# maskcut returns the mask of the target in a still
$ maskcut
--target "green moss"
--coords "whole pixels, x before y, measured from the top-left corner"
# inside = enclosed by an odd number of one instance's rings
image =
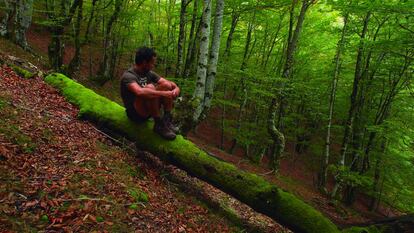
[[[104,221],[104,218],[100,216],[97,216],[96,219],[97,222],[99,223]]]
[[[339,232],[335,225],[314,208],[291,194],[283,191],[274,185],[269,183],[261,177],[240,170],[233,165],[219,160],[206,154],[192,143],[186,140],[180,134],[174,141],[166,141],[152,131],[153,122],[149,121],[142,124],[137,124],[129,120],[126,115],[123,107],[101,96],[77,83],[63,75],[54,73],[46,77],[45,81],[60,90],[67,100],[80,108],[79,116],[98,123],[115,131],[123,134],[130,139],[137,142],[141,149],[149,151],[164,160],[176,165],[191,174],[204,180],[226,192],[260,212],[266,214],[295,231],[302,232],[309,232],[330,233]]]
[[[24,78],[30,78],[34,77],[35,74],[20,67],[12,64],[12,65],[9,66],[16,72],[14,73],[16,73],[20,76]]]
[[[6,104],[6,102],[0,98],[0,109],[1,111],[2,107],[3,109]]]
[[[148,195],[144,192],[141,190],[137,188],[129,188],[128,191],[129,195],[137,202],[148,202]]]
[[[47,215],[42,215],[40,219],[40,221],[44,223],[48,223],[49,221],[49,219]]]
[[[138,205],[134,203],[135,204],[131,204],[128,208],[133,210],[137,210],[138,209]]]

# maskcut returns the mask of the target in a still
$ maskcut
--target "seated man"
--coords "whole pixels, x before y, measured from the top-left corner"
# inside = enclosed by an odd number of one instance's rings
[[[153,49],[146,47],[142,47],[137,50],[135,57],[135,64],[122,75],[121,80],[121,96],[123,100],[127,115],[132,120],[139,123],[145,122],[152,116],[155,122],[154,131],[166,139],[171,140],[175,139],[178,130],[172,123],[172,118],[171,111],[173,107],[173,101],[180,93],[179,87],[173,82],[159,76],[159,75],[152,71],[156,62],[156,54]],[[163,107],[164,111],[163,119],[161,117],[161,107]]]

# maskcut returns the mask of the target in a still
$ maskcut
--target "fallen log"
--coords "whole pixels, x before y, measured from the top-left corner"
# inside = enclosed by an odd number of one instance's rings
[[[124,107],[101,96],[61,74],[55,73],[47,76],[45,81],[59,90],[68,101],[79,107],[79,117],[87,119],[124,135],[131,140],[138,142],[141,149],[149,151],[163,160],[176,166],[224,191],[259,212],[269,216],[285,226],[296,232],[334,233],[339,231],[335,225],[318,211],[293,195],[284,191],[260,177],[254,174],[242,171],[233,165],[219,160],[210,156],[180,135],[173,141],[164,140],[152,131],[153,121],[141,124],[136,124],[127,118]]]

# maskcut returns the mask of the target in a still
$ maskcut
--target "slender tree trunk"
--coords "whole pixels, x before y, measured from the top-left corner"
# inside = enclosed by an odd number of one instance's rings
[[[196,125],[199,121],[200,118],[203,111],[206,83],[207,66],[209,49],[208,48],[209,44],[210,30],[211,6],[211,0],[203,0],[204,5],[203,8],[203,12],[201,30],[200,50],[199,55],[197,71],[197,77],[196,86],[193,97],[195,102],[196,106],[193,116],[193,121]]]
[[[104,54],[103,61],[101,65],[100,74],[100,81],[103,83],[108,80],[112,78],[113,74],[113,70],[111,70],[111,57],[115,55],[116,54],[112,54],[113,48],[113,41],[112,32],[113,26],[115,22],[118,18],[120,13],[123,0],[115,0],[115,3],[114,10],[109,20],[106,25],[105,29],[104,40]]]
[[[373,211],[374,210],[379,206],[380,202],[379,203],[380,197],[380,192],[379,194],[380,187],[381,169],[383,161],[383,157],[385,153],[386,149],[387,140],[384,138],[382,143],[381,146],[381,153],[379,153],[376,162],[374,172],[373,193],[373,195],[370,201],[369,208],[369,210]]]
[[[240,15],[240,13],[234,10],[232,12],[232,20],[230,30],[227,38],[225,51],[224,52],[224,57],[228,58],[229,57],[230,57],[232,41],[233,39],[233,35],[235,31]]]
[[[189,77],[191,69],[193,63],[193,59],[195,56],[196,39],[199,31],[197,27],[197,32],[195,32],[196,28],[197,17],[198,11],[198,4],[199,0],[194,0],[193,11],[191,24],[190,33],[187,52],[186,55],[186,60],[184,70],[184,77],[187,78]],[[195,36],[194,33],[196,34]]]
[[[328,118],[327,131],[325,142],[325,152],[321,163],[321,167],[318,178],[318,188],[325,193],[327,193],[326,187],[327,175],[327,169],[329,162],[330,152],[331,136],[331,132],[333,113],[334,106],[336,94],[337,84],[339,76],[341,63],[341,58],[342,52],[344,45],[346,32],[347,28],[348,18],[348,12],[344,17],[344,25],[342,31],[340,40],[338,43],[337,49],[335,57],[335,66],[334,75],[332,80],[330,97]]]
[[[280,18],[280,20],[278,24],[277,28],[272,40],[270,48],[267,52],[266,56],[265,57],[263,67],[265,71],[268,63],[272,53],[275,45],[276,45],[277,39],[279,38],[279,34],[282,28],[283,23],[284,13]]]
[[[176,67],[175,78],[177,78],[182,75],[183,57],[185,35],[186,17],[186,9],[189,2],[189,0],[182,0],[181,3],[180,20],[179,33],[177,49],[177,62]]]
[[[74,14],[76,10],[79,5],[81,0],[75,0],[70,7],[69,11],[67,14],[65,4],[66,1],[62,0],[61,3],[61,14],[53,12],[49,14],[49,18],[53,21],[53,25],[48,29],[51,33],[51,41],[48,47],[48,52],[49,62],[52,69],[56,71],[60,71],[63,63],[64,47],[65,47],[62,39],[64,32],[65,27],[70,24]]]
[[[26,37],[26,32],[30,25],[31,25],[33,8],[33,0],[16,0],[16,4],[15,27],[15,42],[24,49],[28,51],[29,47]]]
[[[87,25],[85,32],[84,38],[83,40],[83,44],[89,43],[90,38],[89,37],[89,36],[91,32],[91,28],[92,22],[94,18],[95,11],[95,7],[98,0],[92,0],[92,6],[90,14]]]
[[[268,132],[270,135],[273,141],[273,145],[271,151],[271,166],[274,170],[275,174],[279,171],[280,159],[284,150],[285,144],[285,138],[283,134],[276,128],[275,121],[276,111],[277,107],[276,98],[272,98],[272,100],[269,106],[269,112],[267,126]]]
[[[219,53],[221,37],[222,26],[224,6],[224,0],[217,0],[216,5],[215,17],[213,33],[213,42],[212,40],[211,50],[209,58],[209,64],[207,72],[206,85],[205,95],[204,100],[204,106],[205,116],[206,116],[211,106],[211,102],[213,97],[214,89],[214,85],[217,69],[217,65],[219,57]]]
[[[310,5],[314,3],[314,0],[302,0],[302,4],[301,8],[296,24],[295,29],[293,29],[294,10],[296,1],[293,1],[292,6],[290,13],[290,22],[288,40],[286,51],[285,63],[284,63],[282,75],[285,79],[291,79],[292,75],[294,60],[294,56],[302,29],[303,24],[307,10],[309,9]],[[278,124],[278,129],[282,131],[284,127],[283,124],[284,111],[287,105],[286,100],[286,94],[284,90],[286,85],[284,83],[281,88],[281,91],[279,99]]]
[[[229,152],[231,154],[233,154],[237,144],[237,140],[236,138],[238,134],[239,136],[241,129],[242,119],[243,113],[247,103],[248,97],[247,84],[246,86],[246,82],[243,77],[241,81],[242,86],[243,96],[242,101],[240,104],[238,114],[236,129],[236,136],[232,141],[232,143]]]
[[[79,70],[79,68],[81,64],[81,50],[80,33],[80,29],[83,17],[82,11],[83,9],[83,0],[80,0],[79,7],[78,5],[77,19],[75,27],[75,33],[74,37],[75,41],[75,54],[71,61],[69,65],[68,72],[70,76]]]
[[[224,142],[225,126],[226,108],[226,104],[224,101],[222,105],[221,123],[221,138],[220,149],[224,150]],[[223,99],[226,99],[227,91],[227,81],[228,83],[227,76],[224,81],[223,94]]]
[[[365,17],[364,22],[363,28],[361,33],[357,56],[353,86],[353,90],[350,99],[350,107],[348,113],[348,117],[347,122],[345,126],[343,141],[341,149],[341,157],[338,163],[338,166],[341,167],[345,166],[345,162],[348,145],[352,136],[351,132],[353,131],[354,125],[353,127],[356,112],[357,108],[357,97],[359,94],[358,90],[360,89],[359,84],[362,76],[361,75],[362,61],[364,50],[364,42],[366,34],[368,30],[368,24],[371,16],[371,12],[368,12]],[[337,192],[341,185],[340,181],[338,179],[338,173],[335,177],[335,184],[332,192],[330,197],[336,197]]]
[[[247,61],[249,50],[251,43],[251,39],[254,26],[255,22],[256,13],[255,11],[253,17],[252,21],[249,21],[248,24],[248,28],[247,33],[245,46],[243,58],[241,65],[240,71],[241,69],[242,71],[246,68],[247,64]]]

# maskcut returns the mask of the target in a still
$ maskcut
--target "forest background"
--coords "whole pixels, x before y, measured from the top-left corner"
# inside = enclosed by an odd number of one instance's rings
[[[67,74],[119,103],[119,78],[122,72],[132,64],[135,49],[143,45],[154,47],[158,54],[158,73],[179,83],[183,93],[175,114],[180,121],[183,134],[191,132],[206,133],[197,130],[197,126],[206,122],[215,127],[217,138],[213,143],[220,149],[248,159],[253,163],[269,166],[275,173],[279,171],[281,160],[293,159],[314,174],[312,182],[324,195],[351,205],[361,196],[368,198],[367,205],[370,210],[375,210],[381,205],[389,206],[403,212],[414,212],[414,127],[413,116],[414,0],[355,0],[349,1],[283,0],[279,1],[203,0],[162,0],[75,0],[71,1],[57,0],[34,1],[30,0],[5,0],[0,3],[1,11],[0,33],[34,54],[42,54],[38,50],[47,51],[48,59],[44,67]],[[42,48],[33,47],[27,41],[29,36],[42,38]]]

